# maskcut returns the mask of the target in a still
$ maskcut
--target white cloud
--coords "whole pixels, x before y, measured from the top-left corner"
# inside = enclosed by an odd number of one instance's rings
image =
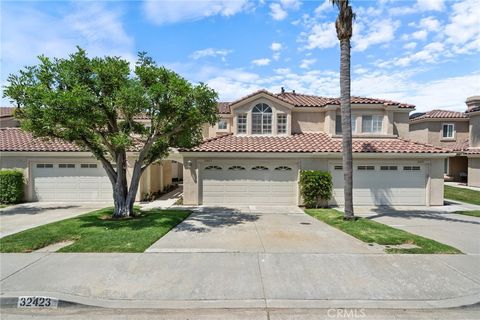
[[[280,2],[283,7],[283,8],[297,10],[300,8],[301,2],[297,0],[280,0]]]
[[[249,9],[250,7],[248,0],[213,0],[207,1],[203,0],[197,1],[192,0],[180,1],[164,1],[146,0],[143,5],[143,11],[147,19],[151,22],[158,25],[171,24],[183,21],[196,21],[208,17],[217,15],[229,17]]]
[[[301,41],[306,43],[305,48],[308,49],[316,49],[314,48],[322,49],[334,47],[338,44],[338,40],[336,35],[335,24],[333,23],[320,23],[313,26],[309,33],[301,33]]]
[[[315,15],[321,15],[333,7],[333,6],[330,0],[326,0],[314,10]]]
[[[252,61],[253,64],[259,66],[265,66],[270,64],[271,60],[267,58],[263,58],[261,59],[257,59]]]
[[[426,30],[431,32],[434,31],[439,31],[440,27],[441,26],[439,21],[436,19],[432,17],[427,17],[420,20],[420,26]]]
[[[9,67],[2,69],[2,75],[17,70],[10,70],[11,66],[18,67],[36,62],[36,56],[43,54],[50,57],[63,57],[77,50],[74,46],[78,45],[85,49],[90,56],[97,56],[112,55],[121,56],[131,62],[136,60],[134,52],[134,39],[128,35],[123,25],[122,18],[123,12],[118,9],[109,7],[104,3],[85,2],[81,4],[77,3],[69,4],[67,15],[48,14],[31,6],[12,6],[2,12],[2,37],[1,41],[3,63]]]
[[[270,47],[272,49],[270,50],[277,51],[278,51],[282,49],[282,45],[281,43],[273,42]]]
[[[190,56],[192,58],[196,60],[201,58],[210,57],[221,57],[223,62],[224,60],[225,62],[225,58],[230,52],[231,54],[232,50],[223,49],[205,48],[207,49],[198,50],[193,52]]]
[[[408,42],[410,43],[406,43],[403,47],[403,48],[408,50],[412,50],[416,48],[417,44],[416,42]]]
[[[362,51],[366,50],[370,46],[383,43],[387,43],[393,40],[395,36],[395,32],[398,28],[400,24],[398,21],[386,20],[374,20],[367,23],[369,24],[361,22],[354,30],[354,34],[352,40],[354,44],[353,49],[355,51]]]
[[[420,10],[425,11],[443,11],[445,7],[444,2],[446,1],[442,0],[417,0],[417,6]]]
[[[478,14],[478,1],[474,0],[468,0],[459,2],[452,5],[453,12],[451,14],[449,23],[445,26],[445,34],[447,37],[447,42],[455,47],[453,47],[454,52],[461,53],[471,53],[480,51],[480,17]]]
[[[427,37],[428,33],[424,30],[419,30],[417,31],[412,33],[411,36],[413,39],[420,40],[425,40]]]
[[[312,65],[318,60],[314,59],[304,59],[301,61],[300,68],[306,69],[310,69],[311,65]]]
[[[400,58],[396,58],[393,62],[393,65],[398,66],[405,67],[410,65],[415,62],[429,63],[433,63],[438,62],[440,58],[444,52],[445,48],[444,44],[440,42],[434,42],[427,45],[421,50],[417,52],[404,56]]]
[[[288,16],[287,11],[285,11],[279,3],[273,3],[271,4],[270,5],[270,14],[274,20],[278,20],[279,21],[284,19]]]

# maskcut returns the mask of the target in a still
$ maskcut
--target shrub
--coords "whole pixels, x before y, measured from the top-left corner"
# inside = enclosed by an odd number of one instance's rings
[[[308,208],[318,207],[319,202],[321,201],[325,203],[332,198],[332,178],[330,173],[328,172],[313,170],[302,170],[300,173],[300,190],[305,206]]]
[[[22,170],[14,169],[4,169],[0,171],[0,203],[5,204],[11,204],[18,203],[23,200],[24,187],[23,174]]]

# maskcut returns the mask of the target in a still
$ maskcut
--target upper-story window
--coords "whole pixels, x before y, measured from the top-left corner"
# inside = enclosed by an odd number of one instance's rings
[[[240,134],[246,134],[247,132],[247,115],[245,114],[241,114],[237,115],[237,133]]]
[[[227,120],[225,119],[220,119],[217,124],[218,129],[221,130],[227,130]]]
[[[379,115],[366,115],[362,116],[362,132],[367,133],[381,133],[383,128],[383,116]]]
[[[264,103],[256,104],[252,111],[252,134],[272,134],[272,111],[271,107]]]
[[[286,134],[287,132],[287,115],[285,114],[277,114],[277,134]]]
[[[454,137],[454,124],[443,124],[442,127],[442,137],[446,139],[453,139]]]
[[[336,115],[335,129],[335,133],[338,134],[342,134],[342,128],[341,115]],[[356,119],[354,115],[351,115],[351,121],[352,133],[355,133],[356,131]]]

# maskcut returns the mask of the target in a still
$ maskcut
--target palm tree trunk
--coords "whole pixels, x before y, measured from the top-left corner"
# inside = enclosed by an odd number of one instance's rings
[[[341,53],[340,60],[340,89],[341,95],[340,99],[341,105],[342,135],[342,149],[343,161],[344,183],[344,219],[354,219],[353,200],[353,174],[352,151],[352,139],[351,116],[351,93],[350,60],[350,39],[341,39],[340,44]]]

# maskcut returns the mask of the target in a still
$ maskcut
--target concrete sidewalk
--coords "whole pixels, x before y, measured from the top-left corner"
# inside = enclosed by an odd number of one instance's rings
[[[168,309],[187,308],[328,308],[334,307],[357,308],[443,308],[474,304],[480,301],[480,276],[478,272],[480,255],[410,255],[354,254],[278,253],[154,253],[132,254],[1,254],[1,298],[25,295],[43,295],[92,306],[115,308],[164,308]]]

